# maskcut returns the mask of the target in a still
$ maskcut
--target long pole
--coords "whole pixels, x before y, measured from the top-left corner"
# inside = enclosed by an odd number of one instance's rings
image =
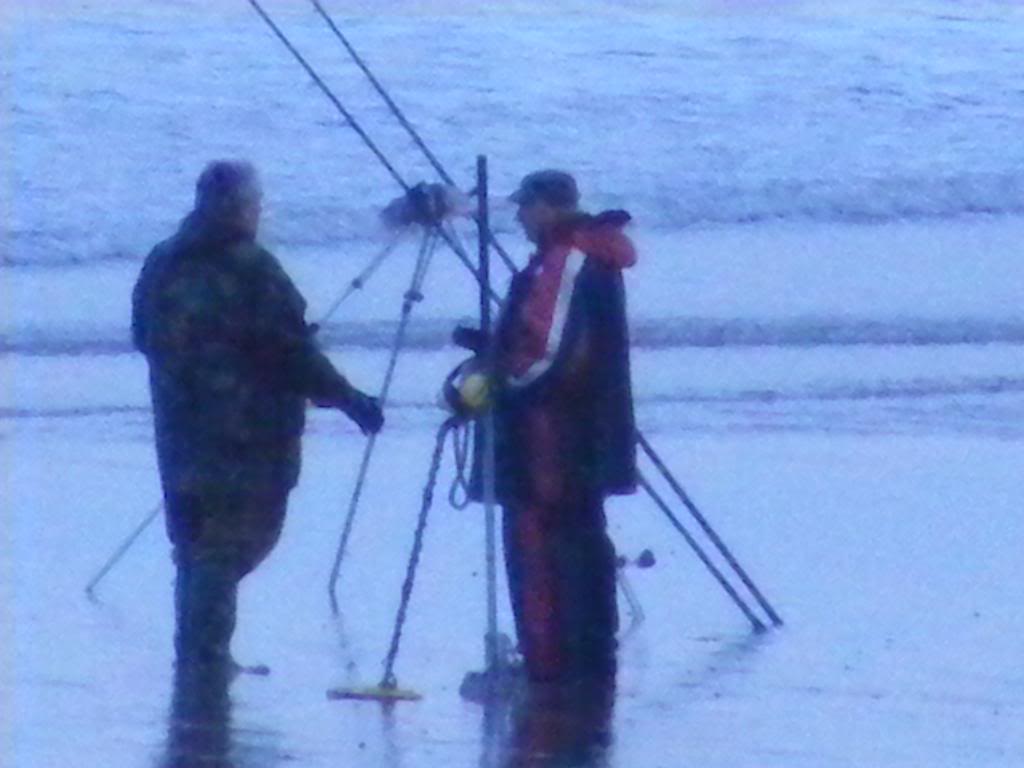
[[[486,583],[487,615],[487,633],[485,639],[485,667],[492,682],[499,669],[497,646],[496,530],[495,489],[495,451],[494,418],[492,409],[487,409],[484,415],[482,427],[483,437],[483,489],[485,520]],[[493,381],[494,354],[491,329],[491,292],[490,279],[488,169],[486,156],[477,157],[477,185],[479,245],[480,305],[480,325],[484,338],[488,340],[485,350],[485,374],[488,381]]]
[[[644,436],[638,430],[637,435],[638,443],[694,518],[768,616],[775,626],[783,626],[783,621],[732,554],[688,495]]]
[[[666,515],[670,521],[719,584],[751,623],[756,632],[763,632],[766,628],[762,621],[757,617],[729,583],[718,568],[710,559],[698,543],[672,512],[667,504],[642,474],[638,474],[639,483],[657,505]]]
[[[319,0],[311,0],[314,8],[349,54],[353,61],[363,73],[418,148],[443,181],[450,186],[455,186],[454,180],[428,146],[386,89],[380,82]],[[491,243],[512,272],[516,271],[513,261],[491,232],[488,221],[477,218],[477,222],[484,235]]]
[[[390,175],[407,195],[412,188],[405,180],[351,113],[347,110],[340,100],[265,10],[258,0],[247,0],[276,37],[285,47],[310,77],[315,84],[363,141]],[[434,227],[439,235],[453,251],[457,257],[479,282],[479,276],[475,267],[465,251],[453,237],[439,223]],[[498,301],[497,297],[492,295],[493,300]]]
[[[439,429],[428,474],[428,479],[422,494],[422,503],[415,530],[412,548],[402,588],[399,607],[396,616],[389,648],[383,666],[383,674],[380,686],[384,688],[395,688],[397,684],[394,674],[394,668],[398,655],[408,608],[411,598],[416,574],[422,550],[429,512],[431,507],[438,474],[443,457],[443,451],[448,432],[457,426],[457,418],[449,417]]]

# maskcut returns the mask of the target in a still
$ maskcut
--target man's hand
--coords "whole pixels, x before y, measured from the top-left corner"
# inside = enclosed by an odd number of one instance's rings
[[[480,355],[486,348],[488,340],[486,335],[479,329],[460,325],[455,328],[452,334],[452,340],[455,345],[473,352]]]
[[[384,417],[378,398],[366,394],[358,390],[353,389],[346,399],[340,404],[340,408],[361,430],[365,434],[376,434],[384,424]]]

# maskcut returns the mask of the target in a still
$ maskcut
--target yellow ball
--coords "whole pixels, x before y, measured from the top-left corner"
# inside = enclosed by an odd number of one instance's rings
[[[486,375],[479,373],[471,373],[464,377],[459,388],[460,398],[464,406],[471,410],[479,410],[488,406],[490,397],[490,384]]]

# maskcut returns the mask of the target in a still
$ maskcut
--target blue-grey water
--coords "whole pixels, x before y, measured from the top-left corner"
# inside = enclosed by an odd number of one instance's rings
[[[767,220],[872,222],[1024,213],[1024,145],[1018,134],[1024,115],[1024,21],[1019,3],[919,0],[889,7],[874,3],[779,3],[724,2],[669,4],[593,3],[558,14],[539,3],[517,3],[522,13],[471,10],[471,5],[438,2],[439,13],[367,13],[351,2],[333,4],[343,27],[452,173],[469,187],[476,153],[489,154],[496,187],[506,189],[533,165],[557,165],[577,171],[591,205],[626,205],[646,228],[674,231],[696,225],[736,225]],[[397,191],[389,177],[244,2],[101,2],[57,3],[50,13],[18,2],[6,13],[10,47],[3,63],[5,131],[14,139],[7,152],[10,211],[4,222],[3,264],[41,266],[137,258],[186,206],[197,166],[212,156],[245,154],[262,166],[275,204],[274,235],[283,247],[325,250],[373,233],[374,211]],[[318,17],[304,3],[266,4],[409,181],[430,177],[429,169]]]
[[[450,172],[468,189],[478,152],[490,157],[496,230],[520,264],[528,252],[501,197],[522,174],[538,166],[562,166],[578,173],[587,207],[624,206],[632,212],[642,261],[629,277],[634,344],[641,351],[745,350],[747,381],[705,375],[662,379],[681,362],[638,363],[655,396],[687,400],[901,400],[969,395],[1018,402],[1024,376],[1017,351],[1024,342],[1024,268],[1018,254],[1024,211],[1024,16],[1018,3],[917,0],[894,7],[872,2],[721,2],[571,3],[556,11],[536,1],[483,9],[465,3],[329,4],[341,26]],[[8,360],[128,354],[128,293],[143,256],[188,210],[194,178],[207,159],[225,156],[252,157],[264,174],[268,203],[263,235],[306,291],[315,320],[387,240],[377,213],[399,188],[245,2],[95,2],[12,5],[5,14],[9,53],[4,58],[5,203],[0,262],[8,309],[0,319],[0,349]],[[433,172],[309,4],[270,1],[267,7],[407,181],[434,178]],[[323,328],[322,338],[331,349],[388,349],[415,246],[413,235],[385,269]],[[473,286],[453,257],[437,259],[407,344],[422,351],[444,348],[452,322],[474,314]],[[923,351],[853,367],[820,363],[861,347]],[[25,384],[8,393],[5,413],[22,413],[38,407]],[[792,349],[807,349],[812,378],[781,362]],[[119,391],[111,407],[145,406],[144,393]],[[701,358],[701,372],[730,369],[714,355]],[[764,379],[773,366],[797,371],[789,381]],[[433,385],[425,385],[409,402],[433,403]],[[80,408],[76,392],[53,408]],[[471,252],[473,230],[460,226]]]

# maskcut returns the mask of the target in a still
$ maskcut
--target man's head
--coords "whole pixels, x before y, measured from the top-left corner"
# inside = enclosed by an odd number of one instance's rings
[[[257,172],[251,163],[244,161],[214,161],[206,166],[196,183],[195,209],[198,214],[215,226],[238,232],[249,237],[256,237],[262,206],[262,189]]]
[[[509,199],[518,205],[517,218],[529,240],[537,244],[549,230],[560,222],[578,213],[579,194],[575,179],[567,172],[556,170],[541,170],[529,174],[523,178],[517,191],[512,194]]]

